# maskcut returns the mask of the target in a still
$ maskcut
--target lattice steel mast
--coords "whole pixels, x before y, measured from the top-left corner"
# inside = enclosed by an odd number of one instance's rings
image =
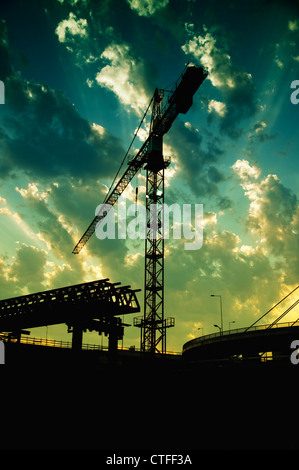
[[[149,148],[148,162],[146,166],[146,215],[145,266],[144,301],[144,315],[139,324],[135,322],[135,325],[141,327],[141,350],[149,353],[161,352],[162,354],[166,352],[166,321],[164,318],[164,238],[163,234],[164,224],[163,218],[164,196],[164,171],[171,161],[163,159],[163,134],[155,131],[155,123],[162,117],[162,109],[163,91],[157,89],[154,95],[153,108],[150,131],[152,136]],[[174,326],[174,317],[167,325]],[[157,346],[161,344],[161,351]]]
[[[194,94],[207,76],[207,72],[202,67],[188,66],[184,71],[168,94],[167,104],[163,105],[164,94],[162,90],[156,89],[148,108],[152,105],[152,112],[149,136],[135,156],[128,161],[128,167],[116,183],[117,174],[104,202],[112,207],[137,173],[143,166],[146,170],[146,210],[147,218],[145,252],[144,315],[142,319],[134,319],[134,325],[141,327],[141,349],[145,352],[159,352],[164,353],[166,349],[166,328],[174,325],[174,318],[164,319],[164,248],[163,225],[164,181],[164,171],[171,162],[163,158],[163,135],[167,133],[178,114],[187,112],[192,104]],[[96,216],[73,250],[73,254],[78,254],[93,234],[98,224],[107,214]],[[125,161],[136,135],[136,133],[125,157]]]

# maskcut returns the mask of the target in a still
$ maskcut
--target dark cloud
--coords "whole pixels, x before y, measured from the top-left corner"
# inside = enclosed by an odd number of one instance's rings
[[[46,269],[47,253],[33,246],[28,246],[24,244],[17,248],[15,257],[10,262],[6,257],[0,258],[0,298],[2,299],[9,298],[33,292],[45,290],[46,280],[45,273]]]
[[[18,289],[17,285],[16,280],[10,278],[7,273],[7,259],[3,257],[3,259],[0,258],[0,299],[10,298],[15,296],[18,295]]]
[[[272,140],[276,138],[278,135],[277,133],[273,134],[269,134],[267,131],[267,124],[263,121],[259,121],[253,125],[248,137],[249,138],[249,142],[250,144],[259,143],[264,143]]]
[[[16,167],[29,175],[52,178],[61,175],[77,176],[83,178],[93,178],[97,175],[106,176],[111,176],[116,172],[120,159],[124,152],[119,140],[104,129],[91,126],[85,119],[81,118],[72,103],[59,91],[52,90],[42,85],[29,83],[15,75],[6,80],[6,114],[2,120],[2,133],[1,144],[3,152],[1,162],[2,174],[10,168],[16,170]]]
[[[5,106],[0,123],[0,134],[1,158],[0,165],[2,177],[11,174],[18,169],[31,176],[37,176],[45,178],[52,178],[61,175],[71,175],[83,178],[93,178],[98,175],[102,177],[113,176],[124,153],[120,140],[111,134],[100,126],[94,126],[80,116],[75,107],[62,91],[52,89],[46,85],[27,81],[19,73],[14,71],[10,63],[9,47],[5,27],[0,42],[0,65],[1,79],[5,78]]]
[[[169,141],[179,156],[179,165],[181,169],[179,176],[182,177],[196,196],[204,197],[215,196],[219,195],[218,184],[226,179],[218,168],[220,159],[224,152],[220,147],[220,143],[216,137],[205,142],[200,132],[196,129],[184,124],[179,120],[174,123]]]
[[[60,260],[71,263],[73,268],[77,271],[78,278],[83,275],[83,271],[78,259],[72,255],[73,244],[74,244],[71,234],[71,228],[69,227],[62,214],[50,207],[50,204],[46,198],[36,191],[32,191],[32,187],[26,190],[21,189],[20,191],[23,196],[26,203],[26,215],[23,216],[28,224],[37,231],[50,248],[51,254]]]
[[[16,258],[10,267],[9,272],[9,276],[14,279],[19,290],[19,296],[23,291],[23,289],[27,289],[29,293],[45,290],[45,286],[43,283],[45,279],[44,275],[47,255],[45,251],[39,250],[35,247],[23,245],[16,250]]]
[[[86,224],[93,219],[95,212],[97,206],[103,202],[107,189],[105,186],[98,182],[93,185],[84,184],[81,179],[61,177],[58,183],[50,185],[51,194],[49,195],[51,203],[54,205],[57,214],[63,214],[66,223],[70,228],[79,227],[83,229]]]
[[[217,102],[219,99],[218,94],[220,91],[221,101],[225,106],[225,111],[220,115],[216,113],[211,113],[209,120],[218,120],[220,131],[225,132],[230,138],[236,139],[240,137],[243,131],[240,125],[240,121],[251,117],[257,112],[257,104],[256,87],[251,74],[234,64],[229,53],[228,41],[227,34],[223,32],[223,28],[211,28],[211,32],[204,26],[202,35],[196,35],[194,32],[194,25],[188,25],[187,28],[190,39],[182,48],[187,55],[194,58],[198,61],[206,68],[209,73],[207,78],[217,90]],[[210,95],[213,99],[215,95],[211,89]]]
[[[0,19],[0,72],[0,76],[1,80],[5,82],[7,78],[11,75],[12,71],[10,52],[9,50],[8,43],[7,27],[5,21],[2,19]]]

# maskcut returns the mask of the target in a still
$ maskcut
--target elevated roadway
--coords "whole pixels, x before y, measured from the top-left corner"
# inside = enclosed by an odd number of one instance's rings
[[[196,360],[215,360],[240,359],[244,360],[249,359],[253,359],[260,361],[270,356],[273,360],[290,360],[290,356],[292,352],[291,345],[292,341],[299,339],[299,322],[293,323],[290,322],[278,324],[270,328],[271,325],[254,326],[250,329],[244,328],[225,331],[196,338],[184,344],[182,354],[185,359]]]

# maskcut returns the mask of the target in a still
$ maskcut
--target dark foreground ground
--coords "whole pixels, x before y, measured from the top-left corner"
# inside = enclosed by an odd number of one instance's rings
[[[132,358],[110,360],[107,354],[100,358],[87,350],[84,355],[73,356],[72,351],[44,351],[36,346],[27,349],[22,345],[15,345],[14,349],[6,348],[6,364],[0,367],[1,389],[1,436],[0,449],[3,454],[11,453],[15,456],[21,453],[42,451],[46,456],[51,452],[70,452],[73,456],[84,451],[102,456],[122,452],[132,455],[142,452],[182,454],[193,451],[203,456],[207,453],[210,459],[220,452],[241,452],[247,459],[250,452],[266,451],[272,454],[278,451],[295,452],[298,448],[298,381],[299,367],[288,363],[273,365],[252,364],[186,363],[180,358],[158,361],[145,360],[136,355]]]

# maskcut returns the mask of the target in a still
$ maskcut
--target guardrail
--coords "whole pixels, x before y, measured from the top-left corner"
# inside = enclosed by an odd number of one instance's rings
[[[0,340],[6,342],[11,342],[15,343],[19,342],[23,344],[28,344],[38,346],[56,347],[61,348],[72,349],[72,344],[70,341],[56,340],[45,338],[40,338],[32,337],[25,335],[21,335],[19,339],[8,334],[0,333]],[[82,350],[89,350],[108,351],[108,346],[104,345],[91,344],[87,343],[82,343]],[[140,348],[136,348],[135,346],[127,347],[118,346],[118,350],[135,351],[140,352]],[[181,352],[173,351],[167,351],[166,354],[175,355],[181,355]]]
[[[19,339],[8,334],[0,334],[0,340],[7,342],[15,342],[13,343],[19,342],[23,344],[28,344],[40,346],[56,347],[63,348],[72,349],[72,343],[68,341],[48,339],[49,338],[41,338],[31,337],[23,335]],[[93,344],[83,343],[82,345],[82,349],[108,350],[108,346],[97,345]]]
[[[255,326],[248,329],[248,327],[240,328],[231,330],[227,330],[222,332],[218,332],[207,335],[192,339],[186,343],[183,348],[183,352],[211,339],[225,337],[236,334],[244,333],[248,333],[259,330],[264,330],[268,329],[271,324],[264,324],[266,325]],[[299,320],[293,322],[286,322],[278,323],[272,326],[271,329],[275,328],[299,326]]]

